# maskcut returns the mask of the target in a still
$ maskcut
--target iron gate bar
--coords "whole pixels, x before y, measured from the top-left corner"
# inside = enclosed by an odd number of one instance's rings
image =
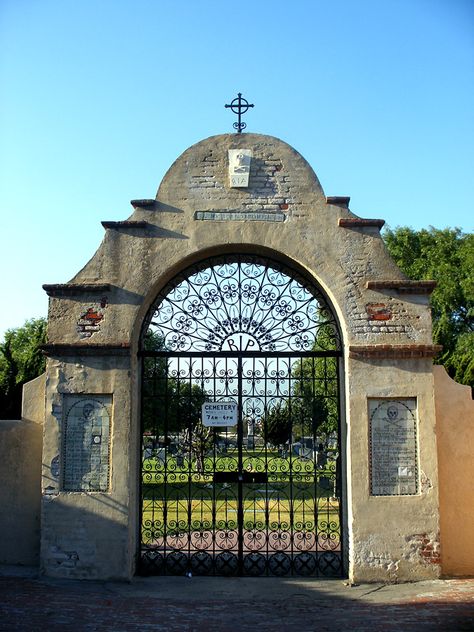
[[[214,257],[189,267],[167,284],[159,294],[147,317],[143,331],[143,336],[150,329],[162,336],[164,349],[175,352],[188,351],[224,351],[223,345],[227,342],[229,349],[238,350],[232,336],[239,335],[242,352],[242,336],[247,336],[247,347],[270,352],[290,350],[305,351],[316,345],[320,348],[329,345],[331,350],[341,348],[339,327],[326,299],[322,292],[306,282],[300,273],[281,263],[253,255],[232,254]]]
[[[238,419],[237,432],[238,454],[238,461],[237,465],[238,469],[238,505],[237,509],[238,539],[238,565],[239,575],[242,575],[243,567],[243,527],[244,518],[243,495],[243,479],[242,475],[243,467],[243,410],[242,389],[239,384],[238,393]],[[238,357],[237,375],[240,380],[242,379],[242,357]]]
[[[145,350],[141,349],[137,353],[139,357],[187,357],[210,358],[221,357],[242,358],[265,357],[299,358],[316,357],[343,357],[343,350],[325,351],[281,351],[273,353],[262,351],[227,351],[205,352],[180,351],[174,352]]]
[[[239,456],[239,460],[238,470],[241,474],[241,480],[239,481],[238,500],[239,511],[238,522],[238,534],[239,538],[238,545],[239,572],[243,573],[245,569],[242,568],[245,555],[243,537],[243,530],[245,522],[244,509],[244,498],[242,492],[242,487],[250,481],[246,480],[245,471],[242,466],[243,440],[243,427],[242,420],[243,408],[241,403],[240,408],[242,412],[239,421],[239,438],[238,442]],[[294,456],[290,449],[289,456],[290,465],[288,473],[290,512],[290,518],[294,513],[294,507],[295,497],[293,491],[294,472],[293,463]],[[187,475],[188,499],[188,517],[187,522],[190,528],[191,522],[192,472],[193,474],[191,459],[188,459]],[[276,554],[276,573],[286,572],[284,568],[279,566],[284,563],[285,558],[271,550],[271,541],[267,536],[266,541],[266,555],[268,559]],[[272,362],[276,362],[279,370],[279,361],[282,359],[279,354],[272,355],[254,354],[252,359],[254,360],[253,367],[255,371],[255,360],[265,361],[265,363]],[[239,382],[243,384],[247,380],[252,379],[242,369],[240,360],[240,369],[234,374],[233,379],[239,378]],[[220,362],[224,361],[227,367],[227,360],[232,360],[235,362],[237,358],[230,358],[225,354],[215,354],[213,358],[216,365]],[[194,554],[193,552],[191,538],[191,532],[190,530],[187,539],[187,559],[191,559]],[[178,361],[177,374],[181,375],[181,366],[180,359],[185,359],[187,354],[181,354],[177,356],[170,354],[167,359],[174,358]],[[213,516],[212,523],[215,524],[216,520],[216,487],[214,486],[212,491],[213,497]],[[313,478],[313,493],[315,498],[320,497],[318,490],[318,479],[315,475]],[[165,536],[168,528],[168,522],[166,516],[166,499],[169,495],[165,493],[165,503],[163,519],[163,524],[165,531]],[[311,362],[311,388],[314,389],[315,367],[315,362]],[[303,362],[304,358],[296,356],[298,354],[290,354],[291,358],[297,362],[296,366],[298,365],[303,366]],[[187,371],[186,375],[181,378],[192,384],[193,374],[191,365],[191,371]],[[318,524],[317,520],[318,512],[318,505],[313,503],[314,519],[315,528]],[[330,528],[331,519],[329,502],[326,505],[327,515],[326,522]],[[278,524],[280,524],[282,519],[280,515],[281,508],[280,495],[278,495]],[[270,497],[268,476],[265,485],[267,502]],[[208,377],[215,383],[218,378],[214,369]],[[266,449],[263,454],[265,459],[265,470],[268,471],[268,452]],[[215,558],[216,552],[216,541],[214,537],[212,541],[212,553]],[[288,387],[290,402],[290,406],[295,396],[292,393],[292,389]],[[165,538],[163,554],[167,554],[168,545]],[[207,358],[201,355],[201,367],[205,364]],[[165,470],[164,482],[165,486],[168,484],[169,480]],[[240,402],[243,398],[243,390],[240,386],[239,391]],[[260,378],[265,381],[270,380],[269,376],[265,374]],[[327,393],[327,365],[325,372],[326,395]],[[263,395],[266,398],[269,394],[268,389],[264,388]],[[331,378],[337,385],[337,372]],[[250,397],[256,393],[251,389],[246,395]],[[168,409],[168,391],[166,391],[165,402]],[[292,380],[295,379],[289,372],[286,379]],[[214,440],[213,445],[214,456],[216,453],[216,443]],[[305,499],[303,496],[303,515],[305,512]],[[166,374],[166,381],[170,380],[170,375],[168,371]],[[291,530],[288,534],[292,533],[293,527],[294,529],[292,520],[290,523]],[[151,358],[152,362],[156,363],[160,358]],[[327,541],[330,542],[331,534],[329,532]],[[169,550],[173,555],[173,546]],[[324,365],[326,365],[327,358],[324,358]],[[201,506],[202,508],[203,497],[201,495]],[[285,364],[289,368],[292,364]],[[217,391],[214,385],[213,392]],[[164,450],[168,453],[167,446]],[[216,474],[214,465],[214,476]],[[177,513],[177,522],[179,522]],[[268,517],[266,521],[268,525]],[[254,482],[260,482],[260,480]]]
[[[273,261],[251,255],[227,255],[212,258],[184,271],[166,286],[151,309],[143,328],[142,345],[146,344],[146,331],[163,338],[163,349],[141,348],[138,354],[142,362],[142,474],[140,482],[142,503],[140,532],[142,572],[181,574],[188,568],[200,574],[343,575],[342,534],[340,405],[339,375],[342,355],[338,325],[322,293],[306,284],[301,274]],[[171,441],[176,394],[191,406],[194,384],[212,401],[237,398],[238,412],[236,456],[222,456],[217,439],[223,435],[225,445],[232,434],[228,428],[211,429],[211,461],[199,464],[192,460],[196,429],[191,414],[187,416],[184,469],[177,468]],[[304,391],[309,389],[310,402],[321,396],[326,405],[336,406],[338,459],[323,471],[335,497],[329,499],[330,489],[323,494],[321,474],[317,469],[316,455],[317,427],[313,420],[309,427],[302,406]],[[275,403],[286,403],[291,434],[287,448],[269,442],[267,417]],[[311,443],[311,460],[306,463],[293,449],[293,434],[298,423]],[[145,410],[156,411],[151,418],[154,445],[164,445],[151,470],[147,458],[159,453],[146,447]],[[204,318],[212,306],[215,295],[224,307],[221,313],[213,313],[213,323],[224,321],[216,343]],[[262,418],[264,444],[255,452],[254,423]],[[326,325],[330,349],[320,347],[317,337]],[[252,422],[252,444],[247,421],[247,445],[244,449],[244,412]],[[305,377],[304,368],[309,361],[310,375]],[[192,349],[196,342],[209,348]],[[215,291],[211,286],[210,278],[217,282]],[[257,511],[264,511],[263,519],[257,517]],[[301,329],[304,338],[294,337]],[[201,341],[193,332],[206,336]],[[173,293],[179,300],[169,300]],[[185,508],[185,522],[180,507]],[[209,521],[206,506],[211,512]]]

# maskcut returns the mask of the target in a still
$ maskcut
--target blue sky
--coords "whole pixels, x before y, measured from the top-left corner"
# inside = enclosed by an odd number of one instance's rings
[[[28,318],[47,314],[47,298],[40,286],[44,283],[67,282],[92,256],[104,235],[100,220],[123,220],[131,214],[130,199],[153,197],[166,170],[187,147],[210,135],[232,132],[233,116],[224,107],[240,90],[256,107],[245,116],[249,131],[277,136],[294,146],[313,166],[327,195],[351,195],[351,211],[363,217],[384,218],[390,226],[409,225],[415,228],[457,226],[467,231],[473,230],[474,78],[474,2],[470,0],[259,0],[253,2],[133,0],[0,0],[0,244],[3,308],[0,312],[0,338],[6,328],[19,326]]]

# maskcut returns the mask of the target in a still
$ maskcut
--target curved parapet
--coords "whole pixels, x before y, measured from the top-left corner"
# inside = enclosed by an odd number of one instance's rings
[[[431,325],[426,284],[409,283],[387,253],[379,233],[383,220],[361,219],[350,211],[348,197],[326,197],[314,171],[302,156],[286,143],[274,137],[256,134],[226,134],[206,139],[190,147],[173,164],[164,177],[155,199],[132,200],[134,211],[127,220],[102,222],[106,232],[103,242],[91,260],[69,283],[44,286],[51,298],[48,330],[50,345],[76,344],[88,347],[101,344],[124,348],[135,344],[145,314],[161,288],[185,266],[221,252],[271,253],[307,271],[334,304],[348,343],[359,353],[361,345],[431,345]]]

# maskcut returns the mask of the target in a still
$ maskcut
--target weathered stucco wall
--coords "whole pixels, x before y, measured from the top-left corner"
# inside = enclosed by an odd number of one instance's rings
[[[76,577],[129,577],[134,571],[137,546],[138,486],[139,385],[138,342],[143,321],[159,290],[182,268],[220,252],[250,252],[287,262],[321,287],[334,306],[345,341],[344,446],[342,462],[347,500],[345,548],[348,552],[350,578],[357,580],[416,579],[438,576],[438,512],[434,412],[430,358],[433,354],[427,286],[407,281],[388,255],[379,234],[380,220],[360,220],[347,209],[348,198],[326,198],[312,168],[295,150],[276,138],[252,134],[210,137],[187,150],[166,173],[155,200],[135,200],[133,215],[125,222],[104,222],[107,234],[92,260],[67,284],[46,287],[50,296],[45,438],[43,458],[42,566],[49,575]],[[418,494],[408,497],[370,497],[368,482],[368,397],[416,397],[419,423],[419,467],[423,475]],[[110,465],[110,489],[106,492],[68,492],[61,488],[61,451],[64,395],[75,393],[113,395],[113,416]],[[253,151],[249,188],[243,189],[229,187],[228,149],[248,148]],[[59,457],[60,466],[53,477],[51,464]]]
[[[350,411],[350,465],[348,486],[352,493],[350,501],[350,521],[352,568],[351,579],[357,582],[366,581],[379,581],[383,577],[388,581],[411,581],[431,578],[439,573],[439,543],[437,470],[436,447],[434,428],[434,414],[432,362],[425,359],[397,361],[381,359],[363,362],[352,360],[348,376],[348,396]],[[418,402],[419,495],[371,496],[369,490],[369,432],[367,410],[367,397],[396,399],[415,396]]]
[[[0,461],[0,564],[37,565],[39,560],[40,536],[41,465],[45,388],[45,374],[24,385],[23,391],[22,420],[0,420],[0,444],[1,448]]]
[[[435,391],[437,444],[438,448],[440,523],[442,562],[442,572],[444,576],[474,576],[474,448],[474,404],[469,387],[458,384],[451,379],[441,365],[433,367]]]
[[[51,576],[67,576],[79,578],[130,577],[132,570],[131,566],[135,551],[131,548],[130,537],[135,538],[136,518],[130,511],[131,495],[137,486],[136,469],[131,477],[131,453],[136,450],[137,432],[132,436],[130,421],[130,363],[127,357],[90,357],[78,355],[51,361],[48,368],[48,387],[46,403],[47,413],[46,417],[47,427],[43,449],[43,484],[42,537],[41,561],[43,569]],[[61,449],[61,425],[64,421],[63,395],[73,393],[112,394],[113,427],[110,460],[110,483],[108,493],[60,491],[60,471],[54,469],[54,461],[60,459]]]

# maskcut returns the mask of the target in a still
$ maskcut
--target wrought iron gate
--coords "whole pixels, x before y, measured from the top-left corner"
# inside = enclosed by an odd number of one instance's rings
[[[186,271],[164,289],[151,310],[144,329],[142,351],[142,418],[141,529],[140,571],[145,574],[342,576],[343,572],[341,537],[341,485],[339,399],[340,340],[336,322],[323,296],[297,274],[275,262],[246,254],[212,258]],[[224,411],[216,421],[202,416],[202,407],[217,402]]]

